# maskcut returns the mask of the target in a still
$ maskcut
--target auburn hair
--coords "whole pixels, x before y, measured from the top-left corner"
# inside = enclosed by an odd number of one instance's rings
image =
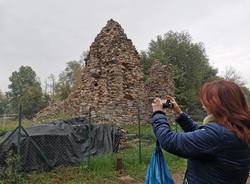
[[[200,102],[204,105],[208,112],[212,114],[217,122],[219,124],[227,128],[233,132],[237,137],[247,143],[247,144],[250,149],[250,110],[247,103],[245,96],[241,88],[235,83],[231,81],[225,80],[217,80],[215,81],[208,82],[203,85],[200,91]]]

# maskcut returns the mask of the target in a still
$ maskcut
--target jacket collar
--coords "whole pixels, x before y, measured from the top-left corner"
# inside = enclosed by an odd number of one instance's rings
[[[203,125],[207,125],[206,124],[211,122],[215,122],[215,119],[213,115],[212,114],[208,114],[203,120]]]

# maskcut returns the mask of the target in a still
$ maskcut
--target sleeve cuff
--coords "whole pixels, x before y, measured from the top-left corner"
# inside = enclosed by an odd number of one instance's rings
[[[188,115],[187,114],[183,112],[184,113],[182,113],[177,117],[175,119],[176,122],[179,123],[180,123],[187,120],[188,119]]]
[[[157,111],[153,112],[153,114],[151,115],[151,119],[155,114],[159,114],[166,115],[165,112],[161,111]]]

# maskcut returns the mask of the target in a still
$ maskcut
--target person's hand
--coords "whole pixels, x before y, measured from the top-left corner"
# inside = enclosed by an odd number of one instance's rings
[[[175,100],[175,98],[171,96],[167,95],[167,97],[166,95],[164,99],[166,100],[170,100],[170,101],[172,105],[171,111],[172,110],[178,117],[182,112],[182,111],[179,106]]]
[[[160,98],[156,98],[152,104],[153,113],[154,112],[159,111],[163,111],[163,106]]]

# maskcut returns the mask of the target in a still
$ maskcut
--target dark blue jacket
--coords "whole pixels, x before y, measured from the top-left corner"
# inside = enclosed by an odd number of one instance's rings
[[[176,133],[170,130],[170,127],[165,113],[158,111],[152,114],[152,123],[155,134],[162,148],[171,153],[188,159],[186,175],[186,178],[189,184],[245,184],[249,174],[250,162],[250,151],[246,143],[240,140],[228,129],[216,123],[209,123],[204,126],[198,126],[187,114],[183,113],[175,121],[181,126],[184,131],[183,133]]]

